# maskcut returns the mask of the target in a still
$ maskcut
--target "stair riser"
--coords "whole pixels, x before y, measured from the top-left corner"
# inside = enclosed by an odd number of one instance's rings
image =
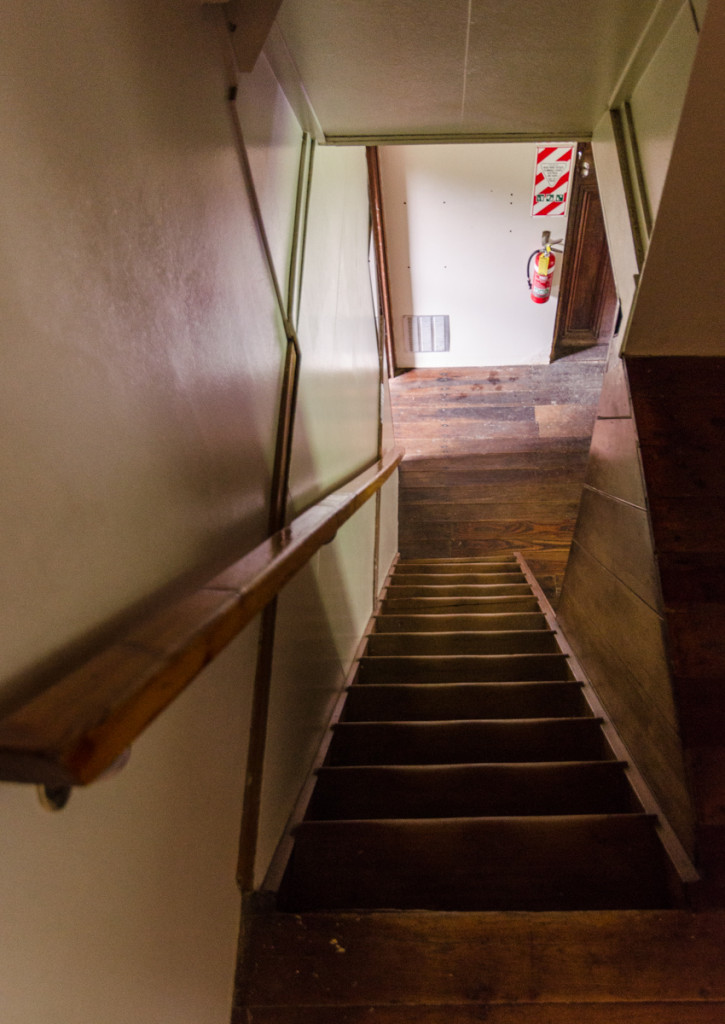
[[[521,573],[503,573],[492,572],[488,573],[458,573],[440,574],[412,573],[393,576],[389,585],[393,588],[404,586],[448,586],[506,584],[526,584],[526,577]]]
[[[591,711],[584,697],[579,683],[533,683],[436,684],[370,685],[351,687],[342,714],[343,721],[408,721],[458,719],[549,718],[591,716]]]
[[[435,723],[339,723],[335,728],[326,763],[330,765],[413,765],[518,762],[532,762],[612,759],[597,719],[582,718],[563,720],[521,720],[445,722]]]
[[[324,768],[320,770],[313,798],[306,814],[308,820],[459,817],[596,814],[628,813],[641,810],[632,796],[620,761],[572,764],[480,765],[392,768]]]
[[[498,654],[553,653],[558,651],[555,635],[544,630],[527,632],[523,631],[478,633],[473,632],[433,633],[394,633],[390,634],[376,633],[370,635],[366,653],[370,656],[424,656],[428,655],[449,656]]]
[[[435,598],[460,597],[490,597],[513,596],[530,596],[531,592],[527,583],[521,583],[490,582],[479,584],[474,583],[455,585],[424,585],[402,584],[389,587],[385,600],[422,597]]]
[[[444,656],[440,657],[421,657],[366,656],[360,660],[358,683],[395,683],[487,682],[523,681],[530,680],[567,680],[570,676],[567,660],[562,654],[541,654],[507,655]]]
[[[535,613],[510,613],[506,614],[439,614],[399,615],[385,614],[379,615],[375,621],[372,631],[376,633],[409,632],[437,632],[474,631],[484,632],[497,631],[512,631],[549,629],[544,615]]]
[[[424,572],[466,572],[469,567],[474,571],[486,572],[489,568],[497,571],[500,565],[503,571],[521,571],[521,567],[514,554],[484,556],[477,558],[400,558],[395,567],[395,572],[417,571]]]
[[[395,576],[399,577],[422,573],[430,575],[436,574],[447,575],[454,573],[515,573],[520,574],[521,570],[517,562],[477,562],[471,561],[467,562],[427,563],[422,562],[418,563],[410,562],[398,563],[395,570]]]
[[[561,818],[455,819],[432,821],[307,822],[298,827],[285,909],[290,911],[387,908],[445,910],[535,910],[616,909],[666,906],[667,898],[662,856],[650,819],[640,815]]]
[[[493,595],[485,597],[452,596],[444,597],[388,597],[382,603],[382,613],[387,614],[447,614],[460,612],[482,614],[517,612],[538,612],[538,605],[535,598],[529,594],[519,595]]]

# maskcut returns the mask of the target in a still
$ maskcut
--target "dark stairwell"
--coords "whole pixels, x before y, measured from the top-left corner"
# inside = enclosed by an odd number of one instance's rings
[[[529,569],[514,555],[479,559],[398,562],[357,666],[293,828],[294,846],[283,873],[267,880],[272,890],[248,897],[233,1024],[355,1024],[372,1019],[390,1024],[485,1021],[599,1024],[605,1020],[660,1022],[717,1020],[685,1007],[683,999],[717,971],[719,921],[673,908],[684,894],[665,852],[668,830],[558,629],[553,613]],[[678,957],[678,971],[690,956],[694,937],[700,956],[673,985],[663,966]],[[656,1004],[656,1017],[639,1014],[645,1004]],[[671,1000],[681,1016],[669,1016]]]
[[[599,495],[601,469],[585,463],[603,368],[597,350],[548,367],[487,371],[468,383],[453,371],[393,382],[397,437],[409,450],[401,471],[401,555],[338,714],[301,800],[291,842],[287,839],[262,891],[247,897],[233,1022],[264,1024],[433,1024],[487,1020],[488,1024],[719,1024],[723,1010],[720,915],[688,911],[690,866],[659,804],[629,759],[627,751],[561,631],[544,592],[558,596],[583,485]],[[610,428],[622,428],[620,368],[614,367],[615,385],[600,407],[598,451],[606,451]],[[511,552],[524,545],[535,573]],[[636,642],[617,626],[612,643]],[[418,432],[425,405],[429,428]]]
[[[337,722],[305,818],[295,829],[295,845],[277,904],[290,912],[369,909],[450,910],[572,910],[667,906],[668,900],[664,855],[655,831],[656,819],[646,814],[626,782],[625,765],[607,743],[596,703],[588,704],[586,688],[541,610],[524,567],[512,555],[498,560],[461,562],[400,562],[394,571],[341,716]]]

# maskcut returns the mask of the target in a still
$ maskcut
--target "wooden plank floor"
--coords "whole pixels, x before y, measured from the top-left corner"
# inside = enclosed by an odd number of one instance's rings
[[[482,913],[389,912],[251,915],[248,939],[250,955],[242,967],[233,1024],[429,1024],[485,1022],[489,1024],[720,1024],[725,1018],[725,973],[722,952],[725,929],[725,913],[631,911]]]
[[[411,370],[390,381],[396,442],[407,450],[401,469],[400,512],[400,549],[402,558],[456,558],[521,550],[551,600],[558,596],[570,547],[602,381],[607,346],[597,346],[549,365]]]

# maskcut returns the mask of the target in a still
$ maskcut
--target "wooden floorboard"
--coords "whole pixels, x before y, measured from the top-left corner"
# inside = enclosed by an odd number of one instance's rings
[[[476,556],[522,550],[547,595],[555,601],[561,585],[579,504],[604,369],[605,347],[596,347],[550,365],[412,370],[390,382],[396,440],[406,451],[400,474],[400,550],[403,558]]]
[[[511,1006],[440,1004],[432,1006],[409,1005],[340,1007],[253,1007],[246,1010],[245,1024],[370,1024],[371,1019],[377,1024],[493,1024],[721,1024],[725,1017],[725,1002],[695,1002],[669,1004],[648,1003],[566,1004],[522,1004]]]
[[[240,1008],[233,1021],[336,1021],[383,1020],[392,1022],[497,1021],[617,1024],[683,1024],[687,1021],[720,1022],[725,1001],[725,968],[722,955],[725,921],[722,913],[691,914],[679,911],[602,911],[566,913],[336,913],[303,915],[270,914],[252,917],[248,935],[249,958],[241,977]]]

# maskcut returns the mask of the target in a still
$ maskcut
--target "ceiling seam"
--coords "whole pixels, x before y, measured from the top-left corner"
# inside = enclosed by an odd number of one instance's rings
[[[460,123],[462,124],[464,119],[466,99],[468,67],[470,40],[472,13],[472,6],[473,0],[468,0],[466,31],[464,54],[463,71],[462,91],[460,117]]]

